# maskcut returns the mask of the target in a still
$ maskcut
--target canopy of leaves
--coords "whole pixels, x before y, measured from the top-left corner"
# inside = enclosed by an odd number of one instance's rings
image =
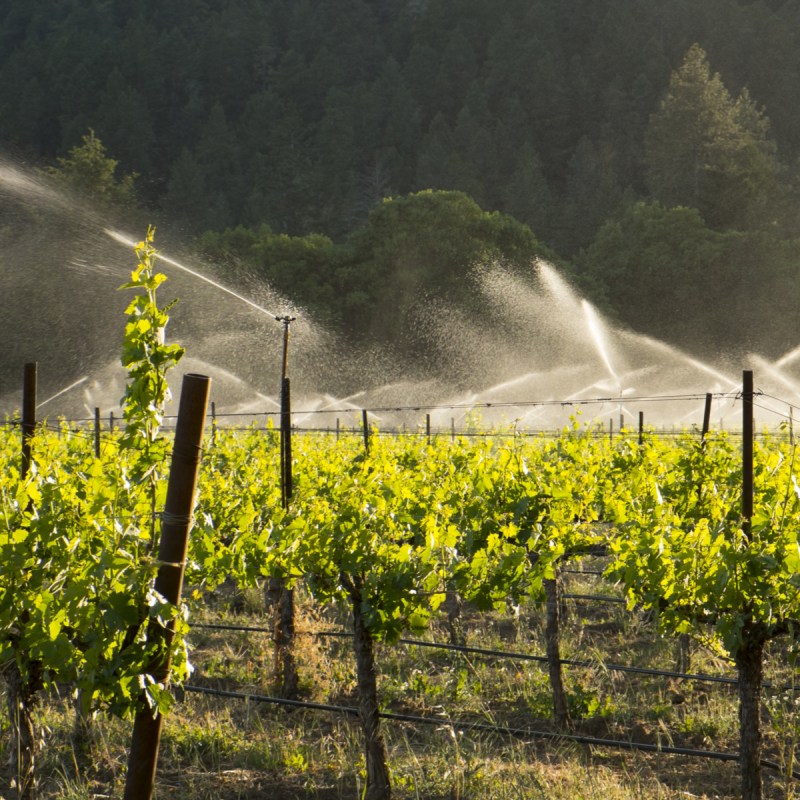
[[[190,231],[267,223],[275,230],[301,236],[315,230],[337,239],[351,231],[377,200],[429,188],[465,190],[483,207],[513,213],[567,255],[588,240],[612,199],[597,192],[582,199],[592,207],[562,228],[563,212],[579,203],[569,175],[593,173],[608,185],[645,191],[644,133],[674,70],[697,41],[737,98],[745,85],[769,115],[781,161],[791,164],[800,151],[796,133],[800,94],[797,2],[771,4],[721,0],[687,4],[684,0],[579,0],[567,9],[550,1],[511,0],[498,9],[484,3],[450,0],[323,3],[318,0],[237,0],[223,4],[134,0],[130,3],[106,2],[9,4],[0,14],[0,143],[30,158],[54,161],[75,147],[90,127],[115,155],[124,174],[140,173],[142,199],[177,215]],[[761,143],[751,102],[743,102],[735,122]],[[554,205],[547,215],[541,207],[545,198]],[[520,183],[531,188],[528,196],[520,194]],[[206,201],[197,208],[198,187]]]
[[[800,85],[800,4],[728,0],[579,0],[568,7],[548,0],[508,0],[499,10],[490,4],[457,0],[324,3],[319,0],[234,0],[223,5],[185,0],[48,4],[36,1],[0,9],[0,145],[32,161],[58,164],[59,177],[103,200],[127,200],[129,175],[138,174],[137,199],[189,235],[243,227],[290,238],[272,242],[260,257],[278,262],[270,278],[296,301],[329,319],[345,320],[354,336],[372,332],[371,310],[387,311],[393,336],[404,312],[393,307],[398,284],[427,289],[441,278],[440,293],[458,291],[446,242],[432,245],[421,214],[407,223],[421,226],[401,255],[375,240],[371,213],[387,197],[401,198],[429,190],[462,192],[489,212],[510,215],[530,227],[537,240],[569,259],[589,248],[605,223],[633,201],[696,209],[709,230],[765,234],[767,251],[749,247],[764,286],[781,286],[795,233]],[[655,284],[641,280],[637,316],[653,320],[662,315],[659,286],[683,281],[692,264],[701,266],[710,285],[738,287],[742,258],[707,260],[703,235],[700,251],[674,263],[666,258],[643,264],[641,275],[659,275]],[[585,290],[604,294],[622,319],[628,315],[603,265],[580,259]],[[310,249],[296,243],[314,232],[323,237]],[[352,253],[337,250],[350,239],[362,248]],[[654,222],[660,234],[671,236],[670,227]],[[738,326],[733,344],[744,346]],[[686,246],[664,241],[667,250]]]
[[[84,197],[103,204],[132,205],[135,199],[134,190],[135,175],[129,174],[120,178],[116,176],[118,162],[107,155],[105,147],[96,136],[94,131],[90,130],[82,139],[82,144],[71,149],[68,158],[58,158],[58,167],[52,167],[46,170],[47,174],[56,181],[77,192]]]
[[[715,228],[753,228],[770,222],[770,210],[777,191],[776,145],[767,136],[769,122],[744,88],[736,99],[731,97],[718,74],[712,74],[705,52],[696,43],[689,50],[680,68],[672,74],[667,95],[650,121],[645,139],[649,186],[655,198],[668,206],[681,205],[699,209],[705,220]]]
[[[545,251],[526,226],[499,212],[485,212],[464,193],[452,191],[425,191],[402,197],[386,199],[372,210],[365,224],[342,246],[317,233],[298,238],[275,232],[265,225],[254,231],[240,227],[222,234],[206,233],[201,241],[205,255],[223,259],[231,255],[238,256],[262,277],[288,296],[304,298],[312,311],[355,335],[369,334],[385,341],[403,340],[417,305],[445,295],[452,302],[473,303],[467,275],[475,264],[496,260],[518,270],[529,271],[534,258]]]

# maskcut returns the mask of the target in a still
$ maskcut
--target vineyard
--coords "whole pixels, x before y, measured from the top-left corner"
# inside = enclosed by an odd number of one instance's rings
[[[736,435],[703,428],[665,437],[643,427],[611,436],[576,418],[556,436],[479,428],[448,435],[388,435],[364,423],[360,437],[320,431],[293,432],[286,375],[278,425],[224,426],[206,412],[208,380],[186,375],[175,436],[163,429],[168,373],[183,349],[165,343],[166,310],[157,306],[150,237],[136,248],[141,263],[124,288],[132,291],[122,355],[130,375],[118,429],[35,422],[35,400],[25,392],[22,415],[0,430],[0,661],[8,715],[3,726],[2,792],[21,800],[54,797],[309,797],[422,798],[503,797],[794,797],[800,710],[795,691],[800,588],[800,492],[793,430],[754,436],[752,372],[742,376],[742,431]]]
[[[29,473],[20,478],[20,432],[12,425],[3,436],[2,655],[8,685],[10,664],[43,702],[73,694],[85,726],[99,710],[125,717],[136,711],[144,685],[150,703],[166,715],[174,704],[173,694],[148,678],[145,618],[178,620],[172,677],[185,683],[185,702],[201,702],[193,694],[221,688],[266,706],[270,726],[285,717],[278,700],[314,700],[327,722],[335,711],[361,719],[366,752],[348,779],[383,788],[368,796],[387,796],[392,780],[381,712],[393,712],[412,729],[426,722],[459,737],[504,737],[559,748],[572,741],[618,752],[626,743],[692,757],[738,761],[736,748],[721,754],[713,736],[643,725],[658,703],[637,711],[628,729],[613,688],[627,667],[609,652],[598,661],[597,633],[576,633],[579,614],[596,630],[607,624],[621,647],[620,631],[644,626],[676,637],[673,644],[651,635],[651,663],[626,666],[666,672],[661,684],[709,699],[716,678],[739,683],[740,705],[751,717],[741,737],[760,732],[750,766],[760,786],[763,760],[770,786],[789,787],[796,723],[785,708],[780,733],[758,727],[762,669],[774,677],[767,694],[772,706],[793,690],[793,621],[797,614],[800,506],[793,444],[783,437],[759,441],[754,452],[754,514],[743,520],[741,442],[724,434],[686,433],[677,440],[631,433],[611,439],[576,423],[556,438],[500,433],[477,436],[372,436],[368,450],[360,437],[312,434],[294,437],[292,498],[281,497],[280,433],[274,429],[214,427],[206,436],[186,569],[187,598],[179,610],[152,593],[157,511],[164,503],[165,481],[141,466],[141,450],[125,447],[122,432],[104,432],[99,445],[86,429],[39,429],[32,440]],[[190,676],[185,644],[205,651],[211,641],[237,642],[249,674],[243,686],[218,678],[208,663]],[[516,694],[522,709],[502,720],[480,712],[480,692]],[[506,620],[506,643],[484,654],[478,632]],[[324,642],[351,663],[336,680],[322,670]],[[230,625],[231,610],[255,603],[264,619]],[[431,796],[425,786],[394,783],[396,796]],[[569,609],[568,636],[581,638],[585,650],[559,635],[559,616]],[[417,641],[426,630],[452,649],[433,649]],[[524,657],[541,659],[534,692]],[[584,596],[568,590],[575,577],[593,582]],[[286,597],[303,610],[286,623]],[[406,674],[383,675],[405,661],[416,662]],[[454,710],[432,699],[459,698]],[[577,661],[577,678],[563,666]],[[687,659],[703,664],[701,678]]]

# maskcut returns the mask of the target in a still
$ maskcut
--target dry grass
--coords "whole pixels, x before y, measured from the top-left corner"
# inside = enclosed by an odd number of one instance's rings
[[[441,718],[441,724],[423,726],[388,721],[385,726],[397,798],[402,800],[521,799],[607,800],[711,798],[726,800],[739,796],[737,764],[669,755],[583,746],[565,741],[514,738],[498,734],[457,732],[445,717],[538,730],[552,730],[547,675],[541,664],[407,646],[380,648],[381,689],[386,709]],[[363,759],[356,720],[329,713],[187,693],[166,723],[161,744],[157,797],[177,800],[359,798],[363,787]],[[655,635],[652,622],[612,604],[572,602],[563,638],[563,657],[592,661],[591,666],[566,671],[567,687],[577,732],[588,736],[669,744],[731,752],[737,749],[736,693],[732,687],[619,673],[605,665],[619,663],[673,669],[676,645]],[[43,706],[41,722],[48,734],[39,762],[42,799],[82,800],[121,796],[131,724],[115,720],[99,719],[82,745],[74,737],[74,715],[69,702],[55,697]],[[270,694],[272,653],[268,634],[195,629],[194,684],[260,694]],[[353,705],[356,678],[347,640],[302,636],[298,639],[303,694],[316,702]],[[518,627],[501,614],[469,614],[465,621],[471,646],[543,653],[538,609],[527,608]],[[780,762],[793,753],[800,724],[793,694],[774,692],[765,703],[768,756]],[[238,599],[239,614],[226,612],[224,597],[205,619],[264,626],[267,620],[258,595]],[[321,616],[304,603],[299,628],[305,632],[344,625],[342,615]],[[693,672],[719,672],[726,666],[720,658],[697,646],[693,652]],[[765,777],[765,796],[771,800],[794,797],[794,788],[772,771]],[[791,672],[777,647],[771,658],[767,676],[777,682],[789,681]],[[598,591],[597,579],[570,576],[570,592]],[[10,769],[0,769],[0,798],[13,799]],[[443,630],[433,629],[430,638],[444,638]]]

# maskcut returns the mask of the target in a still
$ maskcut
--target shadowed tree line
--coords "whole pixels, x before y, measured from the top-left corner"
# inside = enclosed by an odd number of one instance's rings
[[[568,8],[554,0],[509,0],[500,7],[477,0],[383,0],[232,2],[74,2],[54,5],[34,0],[0,11],[0,139],[11,152],[51,167],[51,175],[107,199],[138,204],[198,241],[215,259],[229,255],[325,319],[357,335],[395,336],[419,294],[465,296],[464,273],[480,258],[491,257],[526,268],[532,254],[558,254],[581,288],[618,321],[698,351],[734,346],[781,352],[794,342],[781,323],[798,299],[795,287],[797,188],[800,2],[737,2],[733,0],[581,0]],[[117,173],[81,175],[80,162],[108,160],[111,152]]]

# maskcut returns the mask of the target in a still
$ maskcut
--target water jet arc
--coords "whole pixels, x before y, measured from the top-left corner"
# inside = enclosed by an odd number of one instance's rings
[[[269,310],[213,279],[171,258],[160,253],[156,253],[156,257],[165,262],[233,297],[261,313],[280,321],[283,317]],[[114,240],[131,248],[135,248],[137,243],[120,233],[106,228],[105,233]]]

